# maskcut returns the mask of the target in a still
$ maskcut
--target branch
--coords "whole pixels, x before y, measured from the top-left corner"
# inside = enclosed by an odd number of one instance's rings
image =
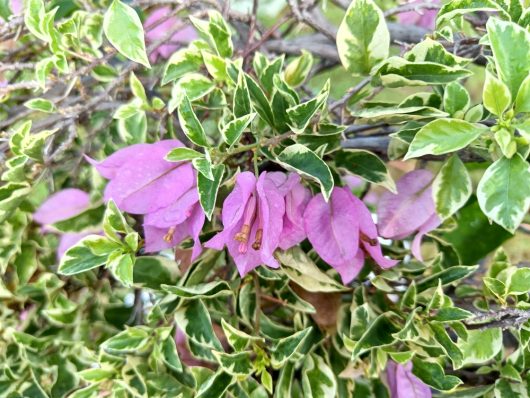
[[[484,313],[478,313],[472,318],[465,321],[466,324],[470,330],[476,329],[483,330],[496,327],[500,327],[504,330],[508,328],[519,328],[530,319],[530,310],[524,310],[513,308],[505,308],[507,309],[494,310]]]

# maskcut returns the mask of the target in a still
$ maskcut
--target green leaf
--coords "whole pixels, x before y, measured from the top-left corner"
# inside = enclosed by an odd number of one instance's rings
[[[263,342],[263,338],[250,335],[244,332],[237,329],[233,326],[224,320],[226,319],[221,319],[221,323],[223,330],[228,342],[232,348],[236,351],[243,351],[248,347],[250,343],[255,342]]]
[[[243,133],[254,119],[257,113],[250,113],[250,114],[242,116],[233,120],[228,123],[222,128],[221,133],[224,141],[230,146],[231,146],[238,142],[240,138]]]
[[[194,112],[190,101],[187,96],[184,96],[181,101],[178,107],[178,116],[181,127],[183,131],[190,140],[191,141],[198,146],[207,147],[208,145],[207,137],[201,124]]]
[[[505,379],[498,379],[495,384],[494,393],[496,398],[528,398],[528,393],[524,384],[520,382],[514,383],[509,381]]]
[[[260,86],[255,82],[253,78],[246,74],[244,74],[246,85],[254,108],[258,114],[265,122],[271,126],[274,126],[274,119],[272,111],[271,106],[268,100]],[[245,95],[245,88],[241,87],[242,92],[243,93],[239,95]],[[235,112],[236,116],[244,116],[239,114],[240,112]],[[244,114],[251,113],[248,112]]]
[[[455,388],[463,382],[458,377],[450,375],[445,375],[442,367],[438,363],[429,361],[416,356],[413,360],[413,367],[412,372],[426,384],[440,391],[449,391]]]
[[[237,84],[234,93],[233,103],[234,115],[239,118],[249,114],[252,112],[251,105],[250,91],[247,85],[246,78],[245,74],[240,70],[237,79]]]
[[[463,120],[455,119],[437,119],[427,124],[419,130],[412,142],[405,157],[405,160],[430,154],[435,155],[440,155],[456,151],[465,148],[479,137],[479,136],[487,130],[484,126],[467,122]]]
[[[472,72],[464,68],[457,66],[449,66],[433,62],[426,62],[410,61],[397,57],[390,57],[385,62],[378,70],[377,72],[384,86],[389,87],[418,86],[435,85],[447,84],[471,76]]]
[[[478,185],[477,190],[478,201],[483,212],[496,223],[513,233],[522,221],[530,206],[530,167],[527,161],[522,158],[520,154],[515,154],[511,159],[501,158],[489,166]]]
[[[443,102],[444,110],[452,115],[460,111],[465,112],[469,107],[470,103],[470,99],[469,94],[463,86],[456,82],[452,82],[446,86],[444,93]]]
[[[463,354],[459,347],[454,343],[448,334],[444,326],[441,324],[433,322],[429,325],[433,333],[433,336],[440,345],[446,354],[451,360],[455,369],[458,369],[462,365],[463,359]]]
[[[144,38],[144,33],[141,21],[134,9],[119,0],[114,0],[104,15],[103,27],[106,37],[115,48],[123,55],[133,61],[150,68],[149,61],[147,57]]]
[[[202,98],[210,93],[216,86],[211,80],[199,73],[188,73],[178,80],[172,90],[172,97],[168,104],[168,108],[170,113],[176,108],[183,94],[187,96],[190,101],[195,101]]]
[[[322,398],[335,397],[337,393],[337,382],[334,374],[332,370],[325,362],[322,357],[312,354],[306,357],[302,370],[302,386],[303,396],[307,398]]]
[[[55,111],[56,109],[54,103],[47,99],[41,98],[35,98],[30,100],[29,100],[24,103],[25,104],[23,105],[32,110],[36,110],[47,113],[51,113]]]
[[[455,307],[446,307],[438,310],[436,314],[432,319],[439,322],[447,322],[458,321],[462,320],[467,319],[473,316],[471,312],[461,308]]]
[[[179,269],[177,264],[174,260],[159,256],[144,256],[146,255],[137,257],[135,263],[133,271],[133,276],[134,284],[139,287],[147,287],[153,289],[161,289],[161,284],[174,284],[177,280],[179,273]]]
[[[176,345],[175,340],[171,334],[162,344],[161,350],[162,354],[162,359],[165,365],[177,372],[182,372],[183,368],[182,369],[182,364],[179,357]]]
[[[113,378],[117,372],[113,369],[97,368],[91,368],[93,369],[88,369],[78,372],[78,375],[83,379],[90,382],[99,382]]]
[[[437,18],[438,18],[437,25],[461,15],[480,11],[485,12],[501,12],[504,16],[508,16],[504,10],[493,0],[451,0],[451,1],[443,5],[439,12]]]
[[[127,287],[131,286],[133,282],[133,269],[135,261],[135,257],[129,253],[122,254],[116,251],[117,254],[111,253],[107,260],[107,266],[112,272],[115,278]]]
[[[222,57],[230,58],[233,52],[233,47],[230,28],[220,13],[215,10],[208,10],[209,19],[208,23],[199,20],[191,16],[190,19],[197,29],[200,32],[207,36],[214,46],[218,54]]]
[[[301,286],[306,290],[310,292],[338,292],[347,290],[347,288],[319,269],[315,263],[311,259],[301,248],[295,247],[277,254],[282,265],[282,269],[285,273],[292,281]]]
[[[252,351],[246,351],[229,354],[222,352],[217,351],[213,351],[214,355],[222,370],[231,375],[238,377],[247,377],[252,374],[254,370],[251,357]]]
[[[7,183],[0,187],[0,222],[4,222],[8,218],[10,217],[13,212],[26,197],[31,191],[31,187],[26,183]]]
[[[225,391],[233,384],[235,380],[234,376],[230,375],[221,369],[206,380],[202,383],[200,385],[195,398],[221,398],[225,396]]]
[[[284,149],[277,157],[276,161],[288,169],[310,178],[319,183],[321,188],[322,193],[326,201],[328,200],[334,186],[334,182],[329,168],[325,162],[312,151],[303,145],[299,144],[293,144]]]
[[[360,355],[368,350],[373,349],[371,348],[386,346],[392,344],[395,340],[392,334],[397,333],[401,330],[389,320],[387,314],[381,314],[372,322],[368,326],[361,337],[355,344],[352,351],[352,361]]]
[[[133,72],[131,72],[129,78],[129,85],[134,96],[139,99],[144,103],[142,104],[148,104],[148,102],[144,87],[140,81]]]
[[[396,193],[396,188],[395,183],[388,171],[384,162],[377,156],[369,151],[357,149],[349,149],[335,152],[335,164],[338,168],[342,168],[355,175],[356,175],[369,182],[383,186],[392,192]]]
[[[184,147],[178,147],[171,150],[165,157],[166,160],[173,162],[187,161],[192,160],[198,158],[204,158],[205,155],[190,148]]]
[[[409,121],[447,117],[449,114],[433,107],[425,106],[386,106],[384,107],[377,107],[361,109],[356,111],[352,111],[352,115],[358,117],[360,121],[367,123],[374,123],[383,122],[391,124]]]
[[[511,276],[507,291],[508,294],[512,294],[516,295],[530,293],[530,268],[520,268],[516,270]]]
[[[112,199],[108,201],[103,220],[103,229],[107,237],[117,243],[121,243],[120,235],[126,235],[133,232],[132,228],[128,225],[123,215],[113,200]]]
[[[515,102],[515,113],[526,112],[530,112],[530,75],[525,78],[525,79],[522,83],[517,95]]]
[[[483,104],[486,109],[497,116],[501,116],[510,107],[512,99],[509,88],[501,81],[489,72],[486,72],[486,78],[483,91]]]
[[[500,328],[491,328],[483,330],[468,330],[468,338],[464,341],[459,341],[458,344],[464,355],[464,361],[463,365],[474,364],[479,364],[487,362],[495,357],[502,348],[502,332]]]
[[[175,312],[175,319],[178,326],[188,337],[208,350],[214,350],[221,351],[222,347],[213,330],[210,316],[206,307],[200,298],[195,300],[189,300],[183,303],[181,307]]]
[[[446,161],[438,173],[432,185],[432,191],[437,213],[442,219],[446,219],[452,215],[466,204],[472,194],[472,185],[470,176],[464,164],[456,154]]]
[[[48,41],[48,36],[42,29],[41,25],[45,18],[46,11],[43,0],[27,0],[25,3],[24,21],[26,26],[30,32],[38,38],[44,41]]]
[[[438,286],[440,279],[440,282],[443,286],[467,277],[476,271],[480,267],[477,265],[471,266],[457,265],[443,270],[427,277],[421,280],[417,284],[417,289],[418,293],[430,288]]]
[[[95,242],[100,240],[102,236],[94,235],[89,235],[68,249],[63,256],[59,265],[58,272],[63,275],[74,275],[100,266],[106,263],[108,255],[95,255],[88,245],[91,242]]]
[[[336,40],[337,48],[341,62],[346,69],[354,75],[368,75],[374,66],[388,57],[390,41],[390,36],[383,13],[373,0],[353,0],[347,10],[338,30]]]
[[[207,178],[202,174],[198,172],[197,181],[198,191],[200,203],[208,219],[211,220],[212,215],[215,208],[215,205],[219,188],[225,172],[225,166],[221,164],[212,167],[213,180]]]
[[[530,74],[530,33],[525,29],[512,22],[502,21],[496,18],[489,18],[486,26],[489,40],[493,54],[497,71],[501,80],[507,85],[511,93],[511,98],[516,98],[520,87],[525,78]]]
[[[148,328],[139,326],[140,327],[131,327],[113,336],[101,344],[101,349],[106,352],[113,355],[141,354],[145,350],[148,345],[150,336]]]
[[[273,346],[271,350],[271,364],[274,369],[279,369],[292,357],[299,351],[307,337],[308,337],[313,328],[309,327],[307,328],[287,337],[282,338],[277,340]]]
[[[327,80],[319,94],[314,98],[308,101],[287,109],[287,114],[289,118],[291,130],[298,134],[303,133],[309,124],[311,120],[316,114],[325,104],[329,95],[330,85],[330,81]]]
[[[218,281],[212,282],[203,283],[192,286],[179,286],[161,285],[162,289],[179,297],[190,299],[205,299],[231,295],[232,292],[228,283],[224,281]]]
[[[292,397],[291,390],[292,390],[294,370],[294,364],[291,362],[287,362],[280,370],[278,379],[275,386],[274,393],[274,398],[279,398]]]
[[[313,64],[313,57],[311,53],[303,49],[301,51],[301,55],[297,57],[290,62],[285,69],[284,74],[284,78],[286,83],[292,87],[296,87],[302,84],[306,79],[309,75]]]
[[[190,47],[181,49],[171,55],[165,67],[161,84],[165,85],[170,82],[176,80],[190,72],[198,72],[202,64],[202,57],[200,51],[199,51],[191,46]]]

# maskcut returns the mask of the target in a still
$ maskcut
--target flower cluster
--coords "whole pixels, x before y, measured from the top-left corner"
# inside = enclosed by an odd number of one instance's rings
[[[192,237],[195,243],[193,248],[192,259],[196,258],[201,252],[201,246],[199,238],[205,219],[204,213],[200,207],[196,184],[196,172],[188,162],[170,162],[163,159],[171,149],[183,146],[179,140],[163,140],[153,144],[137,144],[119,150],[101,162],[87,158],[104,178],[109,180],[104,195],[105,200],[112,199],[121,210],[131,214],[144,215],[145,251],[154,252],[175,246],[188,237]]]
[[[371,257],[381,268],[390,268],[398,262],[384,257],[378,238],[378,231],[370,212],[361,200],[354,196],[348,188],[335,188],[327,202],[321,193],[311,197],[311,191],[302,185],[300,178],[296,173],[274,172],[262,172],[257,178],[252,172],[241,172],[236,177],[235,187],[224,201],[221,218],[223,229],[204,245],[208,248],[221,250],[226,246],[242,277],[261,264],[277,269],[280,265],[274,255],[277,249],[286,250],[298,244],[307,238],[321,258],[338,271],[344,283],[349,283],[362,269],[366,256]],[[190,236],[194,241],[192,259],[196,258],[202,250],[199,238],[205,219],[205,215],[200,205],[196,185],[196,172],[189,162],[170,162],[165,159],[166,154],[172,149],[183,145],[177,140],[165,140],[152,144],[137,144],[120,150],[101,162],[88,159],[109,182],[105,190],[105,200],[112,199],[122,211],[143,216],[146,253],[174,247]]]

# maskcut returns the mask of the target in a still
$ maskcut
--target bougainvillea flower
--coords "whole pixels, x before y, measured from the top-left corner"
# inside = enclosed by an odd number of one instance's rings
[[[102,162],[98,162],[88,159],[96,168],[101,175],[110,180],[105,190],[104,197],[106,201],[112,198],[120,210],[133,214],[145,214],[157,211],[173,204],[179,198],[196,184],[196,177],[190,162],[170,162],[163,159],[172,148],[184,146],[177,140],[163,140],[153,144],[136,144],[117,151]]]
[[[285,213],[283,219],[283,228],[281,233],[279,246],[282,250],[286,250],[302,242],[307,236],[304,225],[304,219],[303,215],[306,207],[311,197],[311,192],[301,184],[301,180],[299,175],[295,173],[272,172],[267,175],[274,181],[280,192],[285,197]]]
[[[226,246],[236,265],[241,276],[243,276],[256,267],[263,264],[273,268],[278,268],[279,264],[272,254],[279,247],[285,211],[284,197],[271,177],[264,171],[257,180],[252,172],[244,172],[237,175],[235,187],[224,202],[222,212],[222,221],[224,229],[204,245],[208,248],[219,250]]]
[[[397,194],[386,192],[382,194],[378,204],[377,210],[379,233],[382,237],[400,240],[416,232],[417,234],[413,242],[413,248],[412,252],[415,257],[422,261],[420,248],[422,239],[424,235],[435,229],[441,224],[441,220],[436,214],[434,202],[432,195],[432,181],[434,177],[430,171],[426,170],[416,170],[406,174],[397,183]]]
[[[399,364],[388,360],[386,372],[387,380],[391,398],[431,398],[432,396],[431,389],[417,377],[412,372],[412,363],[410,362],[404,365]]]
[[[398,14],[398,20],[401,24],[408,25],[413,25],[421,27],[432,30],[435,28],[436,17],[439,10],[433,9],[417,9],[419,10],[409,11]],[[416,0],[410,1],[407,3],[411,5],[418,4],[424,4],[425,2],[421,0]],[[440,0],[433,0],[431,1],[434,5],[439,4]]]
[[[196,186],[193,186],[172,204],[164,208],[144,216],[145,248],[146,252],[154,252],[169,248],[174,247],[181,243],[185,238],[190,237],[194,240],[194,244],[192,254],[192,261],[196,259],[201,252],[202,248],[199,240],[199,236],[205,221],[205,215],[200,205]]]
[[[11,11],[13,15],[17,15],[22,14],[23,10],[23,1],[21,0],[11,0],[10,3],[10,5]]]
[[[49,232],[53,230],[49,227],[53,224],[70,218],[78,215],[90,207],[90,202],[89,195],[85,192],[81,190],[72,188],[68,188],[55,193],[52,195],[38,208],[33,217],[36,222],[42,225],[43,232]],[[90,234],[90,232],[79,232],[77,233],[65,233],[61,234],[57,250],[57,258],[60,259],[67,249],[74,245],[84,237]]]
[[[348,188],[335,187],[332,193],[329,202],[325,202],[322,194],[318,194],[309,202],[304,213],[305,228],[309,240],[320,257],[339,272],[344,283],[349,283],[360,271],[364,264],[365,255],[369,254],[375,262],[383,268],[390,268],[398,263],[384,257],[378,239],[377,230],[370,213],[362,201],[355,197]]]
[[[146,31],[146,42],[151,43],[156,42],[165,38],[168,33],[179,25],[183,24],[181,20],[175,16],[164,19],[173,12],[170,7],[163,7],[157,9],[150,14],[143,24]],[[197,38],[197,34],[194,28],[190,26],[183,26],[183,28],[172,35],[167,44],[163,44],[153,50],[149,56],[151,62],[155,62],[159,57],[165,59],[169,58],[179,47],[182,44],[186,44]]]

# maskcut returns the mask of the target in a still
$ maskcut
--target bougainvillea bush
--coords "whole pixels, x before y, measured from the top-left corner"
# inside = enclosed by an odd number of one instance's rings
[[[166,397],[321,398],[528,397],[530,390],[530,215],[530,2],[511,0],[405,2],[363,0],[279,1],[155,0],[1,0],[0,155],[0,396],[12,398]]]

